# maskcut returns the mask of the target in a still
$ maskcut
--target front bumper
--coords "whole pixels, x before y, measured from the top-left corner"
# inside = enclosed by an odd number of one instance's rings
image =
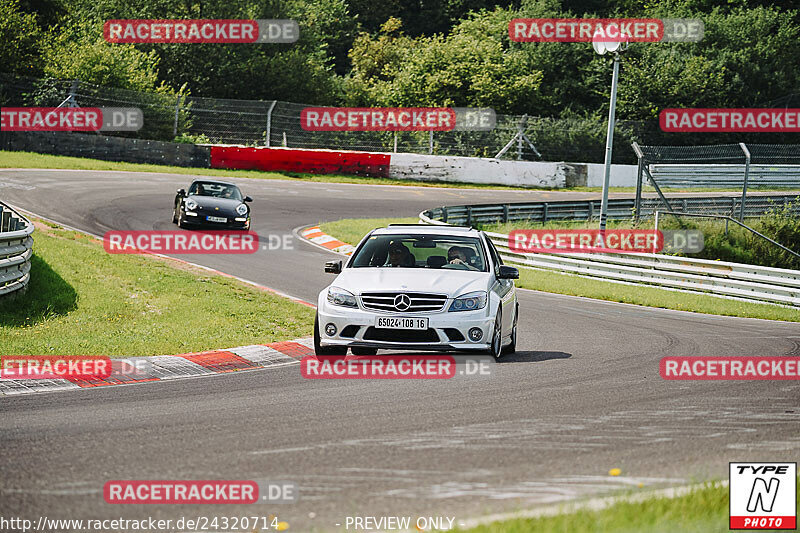
[[[212,229],[239,229],[246,230],[250,228],[250,217],[248,216],[245,221],[239,221],[235,220],[236,217],[226,216],[227,222],[223,223],[219,222],[212,222],[205,219],[207,215],[199,211],[196,216],[187,215],[184,211],[184,223],[188,225]],[[214,217],[218,215],[210,215]]]
[[[382,313],[356,308],[350,308],[328,304],[323,292],[318,302],[318,311],[320,330],[320,345],[326,346],[364,347],[395,350],[444,351],[482,351],[488,349],[494,324],[495,317],[488,314],[487,308],[475,311],[423,313]],[[375,328],[376,317],[421,317],[428,318],[429,331],[415,330],[396,330]],[[468,334],[469,330],[476,327],[481,329],[483,336],[479,342],[470,342]],[[330,323],[336,327],[336,333],[332,336],[327,334],[326,327]]]

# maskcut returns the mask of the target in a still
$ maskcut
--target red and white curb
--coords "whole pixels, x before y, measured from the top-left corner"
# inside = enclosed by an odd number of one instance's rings
[[[353,245],[345,243],[325,233],[317,226],[313,226],[299,232],[301,237],[319,246],[321,246],[335,252],[347,255],[351,255],[355,249]]]
[[[130,374],[124,373],[103,379],[82,379],[78,378],[56,379],[28,379],[20,380],[0,379],[0,396],[4,396],[131,384],[202,376],[299,364],[302,357],[314,354],[312,337],[259,345],[242,346],[230,349],[187,354],[124,358],[134,368],[146,368]],[[144,366],[136,366],[137,361],[146,362]]]

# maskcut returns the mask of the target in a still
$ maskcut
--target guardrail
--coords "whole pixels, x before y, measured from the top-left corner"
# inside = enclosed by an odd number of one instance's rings
[[[463,225],[525,221],[543,222],[552,221],[590,220],[599,217],[601,200],[593,200],[471,205],[437,207],[424,212],[430,218],[452,224]],[[642,198],[640,216],[651,216],[658,209],[669,207],[671,211],[686,212],[697,212],[730,216],[739,213],[741,208],[741,197],[727,196],[718,197],[668,197],[669,206],[665,206],[659,198]],[[800,216],[800,194],[748,196],[745,208],[745,216],[762,216],[771,208],[791,205],[791,212]],[[608,205],[608,219],[628,219],[634,216],[635,199],[611,198]]]
[[[742,187],[746,164],[650,164],[649,169],[652,176],[658,181],[659,185],[669,187]],[[800,186],[800,165],[773,165],[751,164],[749,168],[748,182],[750,187],[757,186],[769,186],[792,187]]]
[[[30,274],[34,226],[30,221],[7,205],[0,201],[0,297],[24,289],[29,282]]]
[[[539,270],[554,270],[559,272],[625,283],[654,285],[670,289],[711,294],[732,298],[800,307],[800,271],[734,263],[655,254],[526,254],[514,252],[509,248],[508,235],[487,232],[505,261],[517,267]],[[438,213],[433,209],[419,213],[420,223],[446,225],[449,221],[433,218]],[[462,208],[482,208],[476,213],[490,213],[509,208],[507,204],[496,206],[458,206]]]

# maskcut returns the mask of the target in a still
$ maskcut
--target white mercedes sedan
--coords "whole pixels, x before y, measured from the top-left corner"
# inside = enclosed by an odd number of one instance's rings
[[[517,268],[504,265],[492,242],[482,231],[458,226],[393,225],[374,230],[363,238],[343,268],[342,261],[326,262],[325,271],[339,275],[319,294],[314,333],[315,354],[320,355],[345,355],[349,347],[354,355],[375,355],[378,349],[426,351],[477,351],[499,357],[504,353],[514,353],[517,339],[518,305],[513,279],[520,277]]]

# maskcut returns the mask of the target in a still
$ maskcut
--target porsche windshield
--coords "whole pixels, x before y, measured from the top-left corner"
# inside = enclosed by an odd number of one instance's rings
[[[194,182],[189,191],[189,195],[200,196],[207,196],[219,198],[224,198],[242,201],[242,196],[237,186],[222,183],[204,182]]]
[[[356,252],[350,264],[354,268],[373,267],[384,267],[423,268],[478,271],[487,272],[487,263],[482,245],[479,238],[443,235],[425,235],[395,234],[393,235],[372,235]]]

